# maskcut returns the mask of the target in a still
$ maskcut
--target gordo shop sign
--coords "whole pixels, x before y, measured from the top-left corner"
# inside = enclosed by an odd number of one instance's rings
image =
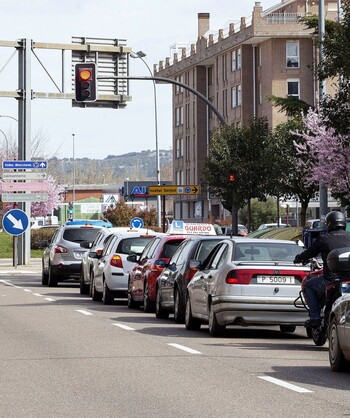
[[[204,235],[216,235],[215,229],[213,225],[212,224],[198,223],[186,223],[182,221],[173,221],[170,226],[167,232],[167,233],[174,234],[181,234]]]

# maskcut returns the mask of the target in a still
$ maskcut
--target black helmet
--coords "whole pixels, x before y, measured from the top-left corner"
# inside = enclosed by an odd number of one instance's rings
[[[346,218],[344,214],[342,212],[338,211],[331,211],[326,215],[325,220],[325,225],[328,231],[328,232],[334,230],[341,229],[345,230],[346,228]]]

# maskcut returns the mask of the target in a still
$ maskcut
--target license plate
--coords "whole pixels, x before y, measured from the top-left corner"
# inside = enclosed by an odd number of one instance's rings
[[[295,277],[293,276],[275,276],[271,275],[267,276],[261,275],[257,277],[257,283],[262,284],[295,284]]]

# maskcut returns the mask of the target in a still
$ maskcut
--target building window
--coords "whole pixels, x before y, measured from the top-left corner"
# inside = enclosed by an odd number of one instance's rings
[[[300,97],[300,80],[298,79],[289,79],[291,80],[287,80],[287,96],[290,96],[295,97],[299,99]]]
[[[219,84],[219,60],[217,57],[215,62],[216,72],[216,84]]]
[[[262,86],[260,82],[259,85],[259,104],[262,104]]]
[[[226,54],[222,56],[223,75],[223,81],[227,81],[228,77],[227,76],[227,56]]]
[[[176,139],[176,158],[184,157],[183,156],[183,140],[181,137],[180,139]]]
[[[286,65],[288,68],[295,67],[299,67],[299,43],[298,41],[294,42],[288,41],[286,43]]]
[[[227,116],[227,89],[223,90],[223,114],[226,118]]]
[[[176,85],[175,86],[175,94],[179,94],[183,92],[183,87]],[[175,81],[182,83],[183,83],[183,78],[181,74],[179,77],[175,77]]]
[[[239,48],[231,52],[231,71],[233,71],[237,70],[241,68],[241,48]]]
[[[183,108],[182,106],[175,109],[175,125],[178,126],[182,125],[183,123]]]
[[[231,108],[235,108],[237,105],[237,87],[235,86],[231,88]]]
[[[237,87],[237,106],[241,106],[241,87],[239,84]]]
[[[213,83],[213,69],[212,67],[208,67],[208,86],[211,86]]]

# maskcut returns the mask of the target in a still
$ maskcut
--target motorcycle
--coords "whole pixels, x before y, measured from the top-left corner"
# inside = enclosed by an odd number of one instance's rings
[[[328,284],[324,292],[319,301],[320,305],[320,314],[321,324],[319,328],[311,328],[307,321],[305,325],[307,334],[309,338],[312,338],[316,346],[323,346],[326,342],[328,338],[328,330],[330,314],[331,312],[333,303],[343,294],[349,292],[350,282],[350,247],[332,250],[327,257],[327,264],[333,276],[333,278]],[[305,292],[305,286],[308,280],[323,273],[322,267],[316,259],[312,259],[310,262],[311,271],[304,279],[302,283],[298,298],[294,302],[294,306],[298,308],[304,308],[308,310],[307,300]]]

